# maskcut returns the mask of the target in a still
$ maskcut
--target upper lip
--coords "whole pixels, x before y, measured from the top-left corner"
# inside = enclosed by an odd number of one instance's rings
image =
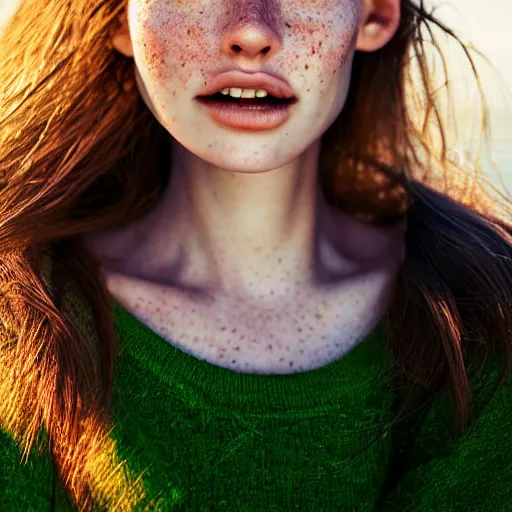
[[[237,71],[228,71],[220,74],[208,81],[205,87],[198,96],[210,96],[226,88],[265,89],[268,93],[277,98],[284,98],[289,99],[294,98],[294,94],[292,88],[284,81],[276,77],[264,72],[248,73]]]

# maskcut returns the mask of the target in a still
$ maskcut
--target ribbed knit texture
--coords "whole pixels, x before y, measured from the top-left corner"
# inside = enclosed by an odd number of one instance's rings
[[[204,362],[165,341],[116,303],[115,320],[120,344],[114,379],[113,420],[119,455],[136,475],[146,469],[142,477],[147,497],[137,510],[265,512],[270,511],[465,511],[495,512],[512,510],[512,379],[493,396],[490,387],[497,374],[493,367],[475,385],[475,419],[466,435],[454,444],[448,435],[448,395],[440,396],[411,439],[409,454],[400,454],[404,443],[396,445],[396,433],[387,429],[388,422],[394,417],[394,397],[390,360],[385,347],[381,326],[342,358],[315,371],[286,375],[242,374]],[[0,435],[0,510],[5,512],[71,510],[57,491],[56,503],[52,503],[52,465],[47,454],[32,453],[28,466],[19,464],[20,452],[6,433]],[[398,455],[407,455],[398,482],[391,472]]]

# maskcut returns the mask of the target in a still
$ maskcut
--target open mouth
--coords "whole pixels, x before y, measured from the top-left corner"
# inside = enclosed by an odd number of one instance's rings
[[[220,102],[224,104],[233,104],[243,108],[243,107],[258,106],[265,107],[276,105],[290,105],[296,103],[297,101],[296,97],[290,98],[277,98],[269,94],[263,98],[236,98],[229,95],[224,95],[220,92],[219,92],[210,96],[198,96],[196,99],[201,102],[207,104],[217,103]]]
[[[243,130],[266,130],[276,128],[280,126],[290,118],[292,110],[292,105],[298,102],[297,97],[285,98],[278,98],[269,94],[263,97],[244,98],[240,97],[238,98],[220,92],[207,96],[196,96],[195,100],[202,105],[215,123],[232,128]]]

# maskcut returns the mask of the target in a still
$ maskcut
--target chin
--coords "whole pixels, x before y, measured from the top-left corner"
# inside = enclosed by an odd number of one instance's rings
[[[214,152],[211,148],[204,152],[193,152],[214,166],[233,172],[248,174],[254,174],[267,172],[284,167],[298,158],[306,150],[302,149],[293,152],[289,150],[284,155],[277,145],[271,148],[261,148],[261,144],[247,145],[241,145],[239,149],[234,149],[232,145],[228,148],[222,148],[222,144],[218,144]]]

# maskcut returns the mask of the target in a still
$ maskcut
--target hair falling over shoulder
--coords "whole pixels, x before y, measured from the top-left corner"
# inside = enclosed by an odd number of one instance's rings
[[[97,267],[80,245],[81,236],[91,231],[112,228],[136,219],[153,207],[168,180],[169,135],[148,110],[135,87],[134,63],[112,49],[109,36],[125,4],[123,0],[53,0],[36,9],[37,0],[24,0],[0,36],[0,376],[0,426],[11,433],[27,455],[41,430],[47,433],[51,453],[62,482],[79,509],[131,510],[144,494],[141,480],[116,459],[115,443],[110,438],[110,407],[116,347],[113,313],[108,293],[101,285]],[[393,40],[380,51],[355,55],[351,87],[346,105],[322,141],[320,179],[327,199],[333,204],[370,222],[391,223],[407,214],[406,257],[386,319],[387,342],[398,375],[410,399],[419,390],[450,391],[457,433],[462,433],[470,418],[470,377],[480,371],[486,358],[498,354],[503,363],[502,379],[512,364],[512,242],[511,205],[508,198],[492,199],[481,174],[463,168],[448,157],[443,112],[425,47],[432,46],[442,58],[435,34],[445,34],[459,42],[480,83],[468,49],[420,3],[402,0],[402,22]],[[89,331],[78,328],[86,303]]]

